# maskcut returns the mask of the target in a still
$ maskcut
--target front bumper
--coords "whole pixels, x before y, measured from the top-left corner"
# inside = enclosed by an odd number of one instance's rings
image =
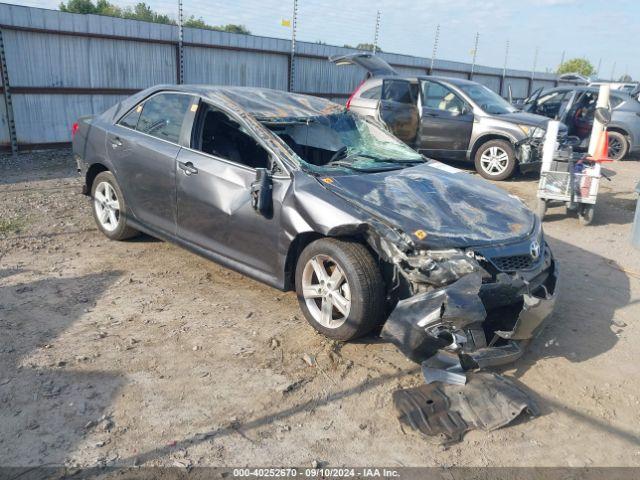
[[[527,342],[536,335],[542,324],[553,311],[557,295],[558,277],[557,266],[549,250],[549,258],[541,272],[527,278],[515,274],[510,281],[497,286],[491,282],[483,284],[481,275],[477,272],[465,276],[445,287],[418,294],[399,302],[389,317],[381,333],[382,337],[392,342],[408,357],[417,362],[422,362],[442,349],[457,353],[463,366],[467,368],[483,368],[512,362],[522,355]],[[502,298],[509,298],[507,302],[500,300],[500,292],[508,291]]]

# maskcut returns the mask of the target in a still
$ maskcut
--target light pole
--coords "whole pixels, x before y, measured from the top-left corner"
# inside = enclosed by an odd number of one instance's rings
[[[372,52],[375,55],[378,48],[379,31],[380,27],[381,17],[381,12],[379,9],[377,12],[375,28],[374,39],[373,45]]]
[[[436,28],[433,49],[430,63],[429,74],[431,75],[433,72],[434,65],[437,52],[439,37],[440,29],[440,25],[438,24]]]
[[[475,38],[475,42],[474,46],[473,53],[471,68],[469,79],[472,80],[474,74],[477,55],[478,46],[479,40],[479,32],[477,32]]]
[[[288,85],[290,93],[294,90],[295,70],[295,48],[296,38],[297,22],[298,4],[298,0],[293,0],[293,7],[292,28],[291,47],[290,58],[289,87]]]

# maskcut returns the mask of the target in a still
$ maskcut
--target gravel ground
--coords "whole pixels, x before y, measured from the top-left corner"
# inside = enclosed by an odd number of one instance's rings
[[[594,225],[584,228],[561,208],[550,210],[544,228],[561,266],[561,289],[555,313],[522,359],[502,372],[531,392],[542,414],[490,433],[471,431],[462,442],[445,449],[400,428],[391,403],[392,390],[422,383],[418,369],[392,346],[373,338],[342,345],[316,334],[301,317],[294,294],[279,292],[178,248],[146,236],[128,242],[110,242],[94,227],[88,199],[80,194],[69,150],[0,157],[0,465],[31,466],[47,464],[76,466],[113,465],[275,465],[426,466],[640,466],[640,324],[640,254],[628,244],[636,197],[632,190],[640,177],[640,164],[636,159],[612,165],[618,175],[602,185]],[[500,185],[534,205],[537,178],[529,176]]]

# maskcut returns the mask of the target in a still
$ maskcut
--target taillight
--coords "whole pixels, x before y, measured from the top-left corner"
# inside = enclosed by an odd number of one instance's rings
[[[363,85],[364,84],[366,80],[363,80],[356,88],[347,100],[346,105],[347,111],[350,107],[350,105],[352,100]]]
[[[76,122],[72,125],[71,134],[71,139],[73,140],[79,128],[79,124]]]

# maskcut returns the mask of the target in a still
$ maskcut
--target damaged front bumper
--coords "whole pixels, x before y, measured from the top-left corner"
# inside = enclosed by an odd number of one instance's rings
[[[512,275],[501,274],[496,281],[489,281],[478,271],[463,276],[446,286],[420,293],[399,302],[389,317],[381,333],[382,337],[392,342],[408,357],[417,362],[421,362],[443,349],[457,354],[464,369],[491,367],[511,362],[522,356],[525,344],[538,332],[540,326],[553,310],[556,298],[558,274],[556,264],[548,247],[544,251],[544,258],[540,267],[527,275],[517,272]]]

